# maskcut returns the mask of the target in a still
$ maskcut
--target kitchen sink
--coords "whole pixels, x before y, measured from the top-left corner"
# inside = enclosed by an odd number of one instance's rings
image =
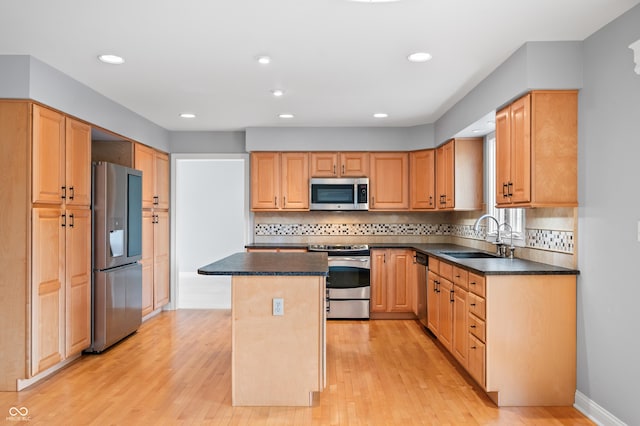
[[[462,259],[479,258],[498,258],[498,256],[494,254],[485,252],[477,251],[457,251],[455,252],[440,252],[441,254],[456,258]]]

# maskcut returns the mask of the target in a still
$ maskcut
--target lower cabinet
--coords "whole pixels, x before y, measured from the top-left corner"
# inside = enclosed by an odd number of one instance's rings
[[[576,384],[576,275],[482,275],[430,258],[427,299],[428,307],[428,327],[498,406],[572,406],[574,401]]]
[[[30,372],[33,376],[78,353],[90,346],[91,276],[91,210],[82,208],[65,210],[54,207],[39,207],[32,210],[32,300],[31,319],[32,323]]]
[[[405,249],[372,249],[371,254],[371,313],[409,313],[414,316],[413,301],[415,289],[413,255],[413,250]]]
[[[142,253],[141,261],[143,282],[142,295],[142,317],[165,305],[169,302],[170,289],[169,282],[169,213],[165,211],[153,211],[143,210],[142,232],[143,236]]]

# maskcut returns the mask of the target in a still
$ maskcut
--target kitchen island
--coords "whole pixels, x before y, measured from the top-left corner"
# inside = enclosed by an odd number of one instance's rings
[[[325,317],[325,284],[328,268],[326,253],[237,253],[200,268],[197,273],[205,275],[232,275],[232,406],[309,406],[315,404],[326,382]]]

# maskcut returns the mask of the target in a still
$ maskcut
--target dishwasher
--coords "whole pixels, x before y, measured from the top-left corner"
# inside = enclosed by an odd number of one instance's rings
[[[418,318],[424,327],[428,327],[427,310],[427,272],[428,258],[426,254],[415,252],[414,261],[415,259],[417,275],[416,279],[418,287],[417,292],[418,301],[417,305],[418,311]]]

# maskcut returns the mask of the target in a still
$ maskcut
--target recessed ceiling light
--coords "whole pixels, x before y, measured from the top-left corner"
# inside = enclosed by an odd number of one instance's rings
[[[473,129],[472,132],[475,133],[479,133],[483,131],[480,129]]]
[[[186,119],[195,118],[196,116],[196,115],[192,113],[181,113],[180,116],[182,118],[188,118]]]
[[[348,0],[353,2],[372,3],[381,3],[394,2],[401,1],[399,0]]]
[[[280,97],[284,95],[284,91],[279,89],[275,89],[270,92],[272,93],[274,97]]]
[[[102,54],[104,55],[99,55],[98,58],[100,61],[108,64],[112,64],[117,65],[122,64],[125,62],[123,58],[119,56],[111,54]]]
[[[290,119],[294,118],[294,115],[289,113],[284,113],[279,115],[279,118],[286,119]]]
[[[257,59],[258,63],[259,63],[263,65],[269,64],[271,62],[271,58],[268,56],[259,56]]]
[[[432,59],[432,55],[428,53],[424,52],[417,52],[412,54],[411,54],[406,58],[411,62],[426,62]]]
[[[388,114],[386,113],[375,113],[374,112],[373,117],[378,118],[387,118],[388,116]]]

